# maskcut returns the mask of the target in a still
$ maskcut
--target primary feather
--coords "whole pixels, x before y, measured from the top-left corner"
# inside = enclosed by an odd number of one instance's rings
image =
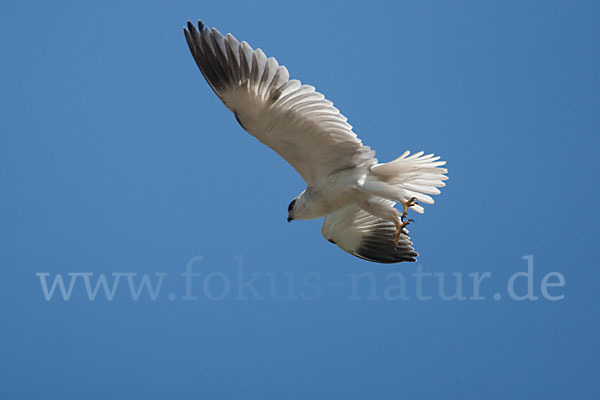
[[[209,84],[227,107],[232,111],[243,128],[272,149],[292,165],[309,185],[318,179],[344,169],[353,168],[373,159],[375,153],[368,146],[364,146],[338,109],[311,85],[302,85],[298,80],[289,80],[288,70],[273,58],[267,58],[261,49],[254,50],[245,42],[239,43],[233,35],[229,34],[224,37],[216,28],[208,30],[200,20],[197,28],[189,22],[184,32],[189,47],[196,62]]]

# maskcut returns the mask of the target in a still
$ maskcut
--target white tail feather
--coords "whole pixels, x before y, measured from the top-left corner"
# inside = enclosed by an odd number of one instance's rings
[[[363,185],[364,190],[368,191],[378,196],[400,202],[406,201],[413,197],[420,203],[433,204],[434,200],[430,195],[440,194],[439,187],[445,187],[444,181],[449,178],[445,175],[448,169],[440,167],[447,163],[443,161],[437,161],[441,158],[432,154],[424,155],[422,151],[412,155],[407,151],[396,159],[387,163],[373,165],[370,169],[371,173]],[[416,212],[423,213],[425,208],[417,204],[411,207]]]

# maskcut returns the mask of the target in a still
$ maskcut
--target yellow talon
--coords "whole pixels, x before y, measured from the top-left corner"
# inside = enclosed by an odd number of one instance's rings
[[[402,221],[405,221],[404,220],[407,216],[409,208],[417,204],[416,202],[416,198],[414,196],[407,201],[402,201],[401,203],[403,206],[403,212],[401,218]]]
[[[398,243],[400,238],[400,234],[404,233],[405,235],[404,228],[413,220],[406,220],[401,222],[400,217],[399,219],[397,214],[396,212],[396,217],[394,221],[396,228],[396,229],[394,233],[394,245],[396,246]]]

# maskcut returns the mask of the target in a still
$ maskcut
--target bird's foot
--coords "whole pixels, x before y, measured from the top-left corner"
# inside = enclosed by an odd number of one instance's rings
[[[395,247],[398,244],[400,237],[401,234],[409,234],[404,229],[409,223],[414,221],[410,219],[404,220],[399,219],[397,213],[394,221],[395,223],[396,229],[394,233],[394,243]]]
[[[418,204],[415,197],[411,197],[408,201],[401,201],[401,203],[403,207],[403,214],[402,212],[401,220],[404,221],[407,216],[409,208],[413,206]]]

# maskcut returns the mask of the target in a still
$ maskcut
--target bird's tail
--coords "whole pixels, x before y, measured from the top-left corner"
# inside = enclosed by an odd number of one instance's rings
[[[440,167],[447,163],[443,161],[439,161],[440,157],[432,154],[424,155],[424,152],[419,152],[412,155],[407,151],[396,159],[388,163],[376,164],[370,167],[370,173],[363,186],[364,190],[381,197],[400,202],[406,201],[414,197],[421,204],[433,204],[435,200],[429,195],[436,195],[440,193],[439,188],[445,186],[444,181],[449,178],[445,175],[448,169]],[[424,209],[420,204],[416,204],[410,208],[419,213],[424,213]]]

